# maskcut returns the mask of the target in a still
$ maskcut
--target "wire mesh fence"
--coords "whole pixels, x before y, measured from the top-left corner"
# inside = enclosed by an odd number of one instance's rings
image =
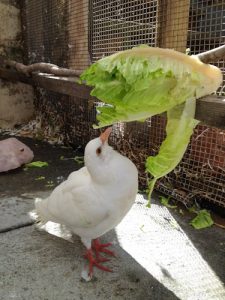
[[[187,46],[190,50],[190,54],[195,54],[209,50],[215,48],[224,44],[225,40],[225,1],[210,0],[192,0],[191,3],[189,15],[189,20],[188,33]],[[215,63],[222,71],[225,75],[225,64],[223,60]],[[218,91],[220,94],[224,95],[225,90],[224,83]]]
[[[45,61],[72,68],[81,72],[92,62],[118,51],[128,49],[141,44],[173,49],[184,52],[189,48],[191,54],[196,54],[223,44],[225,36],[225,1],[219,0],[178,0],[171,1],[161,0],[108,0],[76,0],[57,0],[43,1],[25,0],[23,6],[24,26],[29,62]],[[156,189],[181,201],[188,204],[193,200],[206,200],[225,207],[225,131],[199,124],[196,129],[183,159],[176,169],[158,182]],[[43,91],[37,95],[36,109],[42,116],[44,126],[53,128],[65,143],[83,147],[92,138],[98,135],[97,131],[92,128],[96,115],[96,108],[100,103],[94,103],[92,99],[82,99]],[[161,143],[165,137],[165,128],[166,120],[164,116],[156,116],[143,123],[136,122],[114,124],[111,142],[115,148],[132,159],[139,169],[140,188],[146,188],[147,178],[145,171],[145,160],[148,156],[157,154]],[[224,60],[216,63],[224,72]],[[223,86],[218,92],[223,94]]]
[[[117,51],[125,50],[142,43],[147,43],[152,46],[156,46],[157,26],[157,1],[117,1],[119,0],[109,1],[90,1],[91,9],[92,12],[90,26],[91,24],[91,43],[90,48],[92,57],[92,61],[95,61],[102,57],[113,53]]]
[[[42,0],[38,1],[32,0],[25,0],[23,3],[23,28],[25,33],[27,50],[27,55],[29,63],[39,62],[42,61],[50,63],[57,64],[62,67],[67,66],[68,47],[67,26],[68,13],[66,1],[58,0],[52,0],[46,1]]]

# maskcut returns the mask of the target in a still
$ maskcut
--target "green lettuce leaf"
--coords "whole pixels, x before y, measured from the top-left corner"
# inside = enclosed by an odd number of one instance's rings
[[[111,125],[117,122],[144,121],[145,119],[160,113],[167,112],[167,123],[166,130],[167,136],[162,144],[158,155],[148,158],[146,164],[146,168],[153,178],[149,183],[149,200],[156,182],[160,177],[164,176],[173,170],[181,160],[185,152],[191,136],[195,127],[199,122],[194,119],[195,111],[195,99],[211,93],[217,89],[222,81],[222,74],[220,70],[213,66],[203,64],[195,57],[191,57],[172,50],[155,48],[151,48],[143,44],[140,48],[134,48],[130,50],[123,51],[104,58],[91,65],[81,76],[81,81],[93,87],[91,95],[96,97],[103,102],[97,109],[98,112],[97,117],[98,124],[93,127],[98,128]]]
[[[199,83],[198,74],[188,72],[188,70],[182,69],[181,74],[177,74],[182,66],[178,65],[173,66],[169,60],[164,61],[157,57],[148,58],[136,56],[123,56],[115,57],[112,55],[101,60],[92,65],[81,75],[81,79],[88,85],[95,86],[90,95],[97,97],[106,104],[98,108],[99,114],[96,116],[99,123],[96,128],[107,126],[119,121],[127,122],[137,120],[143,120],[154,115],[164,112],[179,104],[185,102],[187,98],[194,98],[196,89]]]
[[[74,159],[75,162],[79,164],[84,164],[84,156],[75,156]]]
[[[169,204],[170,198],[170,197],[167,198],[163,196],[159,196],[161,197],[159,198],[162,205],[166,206],[166,207],[174,209],[174,208],[178,208],[176,207],[178,206]]]
[[[157,155],[148,157],[146,163],[146,168],[149,173],[154,177],[149,183],[149,198],[148,207],[150,207],[151,194],[154,188],[157,179],[166,175],[174,169],[181,160],[186,150],[195,126],[200,122],[194,119],[195,109],[195,100],[191,99],[186,101],[185,105],[179,105],[168,111],[167,115],[166,138],[163,142]]]
[[[29,163],[24,166],[28,167],[32,168],[30,167],[35,167],[39,168],[48,166],[48,163],[43,161],[36,161]]]
[[[196,229],[201,229],[209,227],[211,227],[214,223],[209,212],[205,209],[198,211],[197,216],[189,223]]]

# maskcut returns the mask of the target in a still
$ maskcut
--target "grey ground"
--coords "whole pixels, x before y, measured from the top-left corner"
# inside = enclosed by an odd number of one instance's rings
[[[31,147],[35,154],[35,160],[43,160],[48,162],[49,166],[45,168],[24,170],[23,168],[0,175],[0,300],[17,299],[72,299],[76,300],[130,299],[150,299],[154,300],[175,299],[200,300],[225,300],[225,231],[215,226],[201,231],[194,230],[189,224],[190,214],[182,215],[177,211],[161,206],[157,200],[153,200],[152,209],[147,209],[145,205],[146,201],[143,196],[139,195],[133,208],[117,228],[103,237],[103,241],[113,241],[112,249],[117,253],[117,257],[104,264],[113,269],[113,273],[105,273],[95,269],[95,276],[91,282],[81,281],[81,273],[85,265],[82,255],[85,250],[78,237],[71,237],[68,231],[50,222],[42,229],[33,224],[33,220],[30,214],[34,208],[33,203],[35,197],[46,197],[54,186],[65,179],[70,172],[81,167],[70,158],[83,153],[74,150],[52,146],[40,142],[19,138]],[[41,176],[45,176],[45,180],[34,180]],[[64,160],[59,158],[64,155]]]

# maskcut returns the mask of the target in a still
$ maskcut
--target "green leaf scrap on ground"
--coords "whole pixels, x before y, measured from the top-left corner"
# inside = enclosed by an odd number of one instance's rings
[[[29,163],[25,165],[25,166],[29,168],[30,167],[38,167],[36,168],[47,167],[48,165],[48,163],[43,161],[36,161]]]
[[[47,185],[46,183],[45,187],[53,187],[54,186],[54,182],[52,181],[47,181]]]
[[[179,226],[177,222],[175,221],[177,220],[171,219],[169,222],[169,223],[173,228],[178,229],[179,229]]]
[[[174,205],[169,204],[170,197],[168,198],[161,196],[160,195],[160,200],[161,204],[169,208],[178,208],[176,207],[178,206]]]
[[[82,156],[68,157],[69,158],[62,156],[60,156],[60,160],[73,160],[77,163],[80,164],[84,164],[84,156]]]
[[[40,176],[34,179],[37,181],[44,180],[45,178],[45,176]]]
[[[181,209],[179,209],[179,213],[183,215],[184,215],[184,211]]]
[[[74,159],[75,162],[79,164],[84,164],[84,156],[75,156]]]
[[[144,232],[143,227],[144,229],[144,225],[143,223],[140,227],[140,229],[143,233]]]
[[[205,209],[204,209],[197,212],[197,216],[189,223],[196,229],[201,229],[209,227],[211,227],[214,223],[209,212]]]
[[[194,204],[192,207],[188,208],[188,210],[190,213],[194,213],[198,214],[199,207],[198,209],[197,205]]]

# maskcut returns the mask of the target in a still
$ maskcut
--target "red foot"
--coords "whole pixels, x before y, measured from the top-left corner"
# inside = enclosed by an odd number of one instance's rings
[[[112,270],[110,270],[110,269],[99,264],[99,262],[103,262],[103,260],[100,261],[94,258],[93,254],[92,249],[89,249],[84,256],[89,262],[89,276],[92,276],[93,272],[93,266],[95,266],[100,269],[107,272],[112,272]],[[106,261],[105,259],[104,261]]]
[[[99,252],[102,252],[115,257],[116,256],[114,252],[108,249],[104,249],[112,245],[112,243],[101,244],[99,240],[100,239],[95,239],[94,241],[93,239],[92,245],[92,249],[94,249],[96,253],[96,257],[101,259],[99,255]]]

